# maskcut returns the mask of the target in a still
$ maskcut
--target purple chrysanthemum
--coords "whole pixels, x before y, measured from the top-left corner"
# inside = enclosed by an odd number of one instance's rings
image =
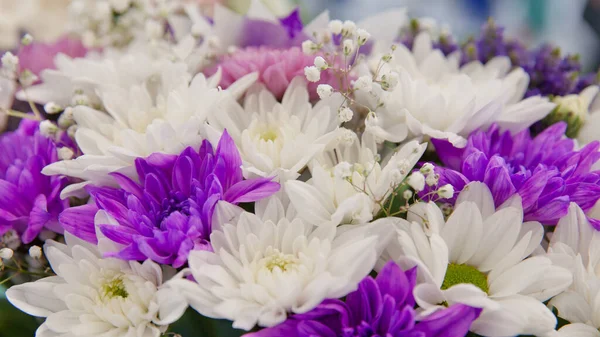
[[[0,139],[0,234],[3,234],[9,230],[14,229],[21,235],[21,240],[25,243],[29,243],[35,239],[44,228],[55,232],[62,233],[62,228],[58,221],[58,215],[69,205],[68,200],[61,200],[59,196],[61,191],[67,183],[67,178],[59,176],[46,176],[41,173],[42,168],[51,163],[58,161],[57,147],[52,140],[40,134],[38,121],[22,120],[17,131],[5,133]]]
[[[555,225],[559,218],[567,214],[569,202],[575,202],[585,211],[590,209],[600,197],[600,171],[591,171],[591,166],[600,159],[600,142],[593,142],[578,151],[575,150],[575,142],[565,136],[567,125],[562,121],[548,128],[532,139],[528,129],[512,137],[509,131],[502,133],[494,125],[486,132],[478,131],[469,136],[468,143],[465,149],[456,149],[446,142],[437,140],[433,141],[440,158],[447,168],[436,168],[436,172],[440,175],[439,185],[452,184],[458,193],[469,181],[481,181],[488,185],[493,195],[497,207],[517,193],[521,196],[526,221],[535,220],[547,225]]]
[[[69,209],[60,215],[60,222],[67,231],[87,241],[96,242],[95,226],[110,240],[122,246],[121,250],[107,255],[127,260],[144,260],[149,258],[159,263],[180,267],[186,263],[189,252],[194,249],[210,250],[209,237],[212,229],[211,222],[214,209],[218,201],[223,200],[233,204],[257,201],[279,190],[279,185],[268,178],[243,180],[240,155],[231,137],[225,131],[215,152],[209,142],[205,140],[198,151],[188,146],[180,155],[154,154],[145,159],[141,158],[136,159],[135,166],[139,179],[139,183],[119,173],[112,173],[120,188],[88,186],[87,189],[95,203]],[[110,216],[99,220],[96,214],[100,209]]]
[[[333,299],[326,300],[314,309],[306,313],[293,315],[284,322],[274,327],[244,335],[244,337],[274,337],[278,336],[295,337],[377,337],[381,336],[390,337],[453,337],[466,335],[473,321],[479,316],[481,309],[471,307],[461,304],[455,304],[446,309],[434,313],[417,321],[416,319],[415,302],[412,294],[416,279],[416,268],[404,272],[395,263],[389,261],[375,279],[369,276],[362,280],[357,291],[350,293],[344,301]]]

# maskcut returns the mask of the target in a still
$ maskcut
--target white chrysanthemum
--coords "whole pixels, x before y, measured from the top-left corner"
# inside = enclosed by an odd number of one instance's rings
[[[76,192],[84,185],[91,182],[102,185],[110,185],[114,183],[109,173],[119,171],[128,175],[133,175],[133,163],[136,158],[145,157],[157,152],[173,154],[179,154],[186,146],[199,146],[202,140],[200,134],[207,116],[215,102],[222,96],[217,86],[220,79],[220,72],[207,80],[202,73],[197,75],[189,82],[190,77],[183,63],[169,63],[164,65],[159,73],[127,88],[109,87],[103,90],[97,89],[106,113],[87,106],[78,106],[74,108],[74,117],[77,127],[75,138],[83,154],[75,159],[56,162],[44,168],[43,173],[51,175],[59,174],[84,179],[83,183],[71,185],[61,192],[63,197]],[[248,75],[237,83],[245,83],[255,81],[255,75]],[[235,85],[231,90],[236,92]]]
[[[399,76],[399,83],[387,93],[381,90],[376,94],[377,101],[367,103],[375,109],[377,103],[382,102],[383,106],[376,109],[378,120],[369,129],[381,138],[396,142],[401,141],[408,131],[414,136],[427,136],[440,139],[446,139],[456,146],[463,148],[466,144],[466,137],[474,130],[496,123],[503,129],[518,132],[528,127],[534,122],[546,116],[556,106],[545,98],[533,97],[522,100],[529,80],[527,74],[520,68],[510,71],[510,60],[505,57],[498,57],[483,65],[476,60],[460,68],[458,52],[445,57],[440,50],[434,49],[430,36],[427,32],[423,32],[416,37],[412,51],[401,45],[397,46],[390,61],[384,64],[379,73],[379,77]],[[378,68],[379,58],[374,58],[369,61],[373,71]]]
[[[280,104],[274,96],[262,86],[258,86],[246,95],[243,105],[239,104],[234,97],[227,97],[221,100],[218,105],[208,117],[210,137],[216,143],[224,129],[232,136],[241,154],[245,175],[277,176],[281,182],[290,179],[295,179],[311,159],[325,150],[326,146],[336,140],[338,125],[337,109],[340,105],[341,99],[339,95],[334,95],[327,99],[319,101],[315,106],[311,105],[306,85],[300,76],[291,81]]]
[[[190,270],[195,282],[182,278],[169,281],[170,286],[186,297],[190,306],[205,316],[232,320],[234,327],[249,330],[257,324],[261,326],[274,326],[284,321],[288,313],[306,313],[327,298],[339,298],[356,289],[357,285],[372,269],[377,258],[378,244],[390,235],[382,235],[384,229],[390,229],[385,219],[368,226],[353,226],[344,230],[325,224],[312,224],[290,216],[279,199],[273,197],[257,204],[256,214],[244,212],[217,228],[213,227],[211,242],[214,251],[192,251],[188,259]]]
[[[352,145],[339,146],[333,151],[328,151],[329,157],[334,156],[337,160],[331,165],[317,163],[311,167],[312,178],[306,182],[296,180],[286,182],[285,187],[295,208],[304,210],[298,214],[307,222],[331,222],[335,225],[340,224],[365,223],[373,219],[396,187],[405,179],[426,149],[426,145],[413,141],[404,145],[383,164],[379,162],[368,147],[362,146],[355,135]]]
[[[415,287],[414,294],[417,303],[427,314],[443,308],[445,304],[461,303],[485,309],[471,327],[471,331],[486,336],[542,335],[554,330],[556,318],[542,302],[558,294],[569,286],[572,280],[571,271],[553,264],[550,258],[543,256],[529,257],[540,244],[544,230],[539,222],[523,222],[523,213],[518,195],[496,211],[491,193],[485,184],[476,182],[468,185],[460,194],[454,211],[445,222],[440,209],[434,204],[418,204],[409,211],[409,221],[399,220],[397,241],[392,241],[386,253],[404,267],[418,265],[421,283]]]
[[[103,259],[97,248],[66,233],[67,245],[50,240],[44,246],[45,254],[57,276],[48,277],[36,281],[14,286],[7,290],[6,295],[9,301],[19,309],[33,316],[46,317],[46,321],[38,328],[36,336],[41,337],[69,336],[78,337],[121,337],[157,337],[166,331],[168,325],[181,317],[187,306],[183,297],[168,288],[161,288],[163,276],[160,266],[149,260],[143,263],[122,261],[117,259]]]
[[[556,308],[558,312],[558,316],[576,324],[560,329],[561,336],[587,336],[594,337],[599,336],[600,318],[600,233],[591,226],[586,216],[577,204],[571,203],[568,214],[560,220],[551,238],[548,250],[549,255],[555,262],[573,271],[573,284],[565,291],[555,297],[550,301],[549,306]],[[582,334],[566,334],[570,330],[579,331]]]

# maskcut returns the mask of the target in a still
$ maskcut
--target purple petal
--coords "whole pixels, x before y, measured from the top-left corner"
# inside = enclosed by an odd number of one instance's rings
[[[22,241],[26,244],[30,243],[37,238],[37,237],[48,221],[52,221],[53,215],[47,212],[47,203],[45,195],[39,195],[34,202],[34,206],[30,214],[27,228],[21,237]]]
[[[272,178],[256,178],[258,179],[244,180],[239,182],[229,188],[225,193],[223,200],[227,201],[233,204],[236,204],[244,202],[254,202],[270,196],[280,190],[280,184],[272,181]]]
[[[221,181],[221,184],[225,190],[243,179],[241,167],[242,165],[242,161],[238,150],[233,140],[228,133],[226,129],[219,142],[215,156],[218,158],[223,160],[222,166],[223,171],[215,170]]]
[[[428,316],[416,325],[414,330],[424,332],[426,336],[454,337],[455,336],[465,336],[468,332],[473,321],[478,318],[482,310],[479,308],[474,308],[461,304],[455,304],[446,309],[438,311]]]
[[[59,215],[59,221],[65,230],[79,238],[92,243],[97,244],[97,240],[94,223],[94,217],[98,210],[97,206],[94,203],[82,206],[67,208]]]

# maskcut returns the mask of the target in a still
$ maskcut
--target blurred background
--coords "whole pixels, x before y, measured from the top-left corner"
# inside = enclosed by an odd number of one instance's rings
[[[262,0],[272,11],[281,16],[286,16],[295,6],[300,6],[303,19],[307,22],[324,10],[328,9],[332,18],[358,21],[370,15],[393,8],[407,8],[412,17],[430,17],[449,29],[460,42],[478,34],[480,27],[492,16],[498,24],[506,27],[506,34],[534,46],[549,42],[559,47],[564,54],[580,54],[584,71],[596,71],[600,63],[600,0]],[[18,45],[20,37],[27,31],[39,41],[53,41],[65,32],[68,19],[67,7],[71,0],[0,0],[0,50],[9,50]],[[0,337],[25,337],[32,336],[40,321],[16,311],[3,297],[0,285]],[[212,336],[211,331],[221,330],[229,323],[204,321],[196,315],[190,314],[181,321],[175,331],[187,337],[196,336]],[[241,13],[247,10],[250,0],[180,0],[184,1],[198,1],[209,5],[220,2]],[[231,332],[231,336],[235,336],[236,332]]]

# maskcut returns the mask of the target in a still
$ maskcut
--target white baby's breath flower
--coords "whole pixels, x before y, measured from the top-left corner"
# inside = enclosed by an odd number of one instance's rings
[[[347,20],[343,22],[343,23],[341,32],[343,36],[348,37],[352,36],[355,33],[356,29],[356,25],[353,21]]]
[[[415,191],[419,192],[422,191],[425,187],[425,177],[422,173],[417,171],[418,172],[413,172],[408,178],[407,182],[411,188],[412,187]]]
[[[343,122],[349,122],[353,117],[353,110],[348,107],[343,107],[339,109],[338,116],[340,121]]]
[[[356,32],[357,38],[357,42],[359,46],[365,45],[369,38],[370,38],[371,34],[366,31],[367,30],[362,29],[358,29]]]
[[[3,248],[1,249],[0,250],[0,258],[3,259],[8,260],[12,258],[14,253],[12,249],[8,248]]]
[[[443,185],[445,186],[440,187],[437,193],[441,198],[452,198],[454,194],[454,187],[450,184]]]
[[[439,175],[438,175],[433,171],[431,171],[427,174],[426,179],[426,184],[429,186],[434,186],[438,184],[439,179]]]
[[[34,259],[39,259],[42,255],[42,250],[39,246],[35,245],[31,247],[30,247],[28,252],[30,257]]]
[[[311,40],[305,40],[302,44],[302,49],[303,53],[309,55],[313,55],[317,50],[318,52],[318,45],[314,42]]]
[[[320,71],[317,67],[313,66],[308,66],[304,68],[304,72],[306,77],[308,81],[313,82],[318,82],[320,79]]]
[[[342,33],[342,28],[343,30],[344,24],[339,20],[333,20],[329,22],[328,27],[332,34],[337,35]]]
[[[326,61],[323,57],[319,56],[317,57],[316,57],[314,61],[314,65],[320,70],[324,70],[327,69],[328,65]]]
[[[62,111],[63,109],[62,107],[54,102],[50,102],[44,105],[44,111],[49,114],[56,114]]]
[[[343,51],[344,55],[348,56],[349,55],[353,52],[355,47],[354,44],[353,40],[349,39],[347,39],[343,41]]]
[[[319,84],[317,88],[317,93],[320,99],[324,99],[329,97],[333,94],[334,90],[332,86],[327,84]]]
[[[433,172],[435,167],[434,166],[432,163],[426,163],[420,168],[420,172],[426,175],[428,175],[432,172]]]
[[[74,154],[73,150],[68,147],[62,147],[57,150],[58,151],[58,155],[61,160],[69,160],[73,158]]]
[[[46,317],[46,321],[39,327],[36,336],[43,337],[66,335],[76,337],[124,336],[139,337],[158,337],[165,332],[169,324],[180,318],[187,306],[185,300],[179,294],[168,289],[161,289],[163,278],[162,271],[158,265],[149,260],[141,264],[134,261],[129,262],[110,258],[104,260],[96,247],[66,233],[66,245],[50,240],[44,246],[45,255],[57,275],[14,286],[6,291],[6,297],[14,306],[31,315],[39,317]],[[38,256],[36,251],[32,256]]]
[[[54,135],[55,135],[58,130],[58,127],[52,122],[48,120],[43,120],[39,125],[40,133],[46,137],[50,137]]]
[[[2,68],[11,73],[15,73],[18,69],[19,63],[19,58],[12,53],[11,52],[7,52],[3,54],[3,55],[0,59],[0,60],[2,64]]]

